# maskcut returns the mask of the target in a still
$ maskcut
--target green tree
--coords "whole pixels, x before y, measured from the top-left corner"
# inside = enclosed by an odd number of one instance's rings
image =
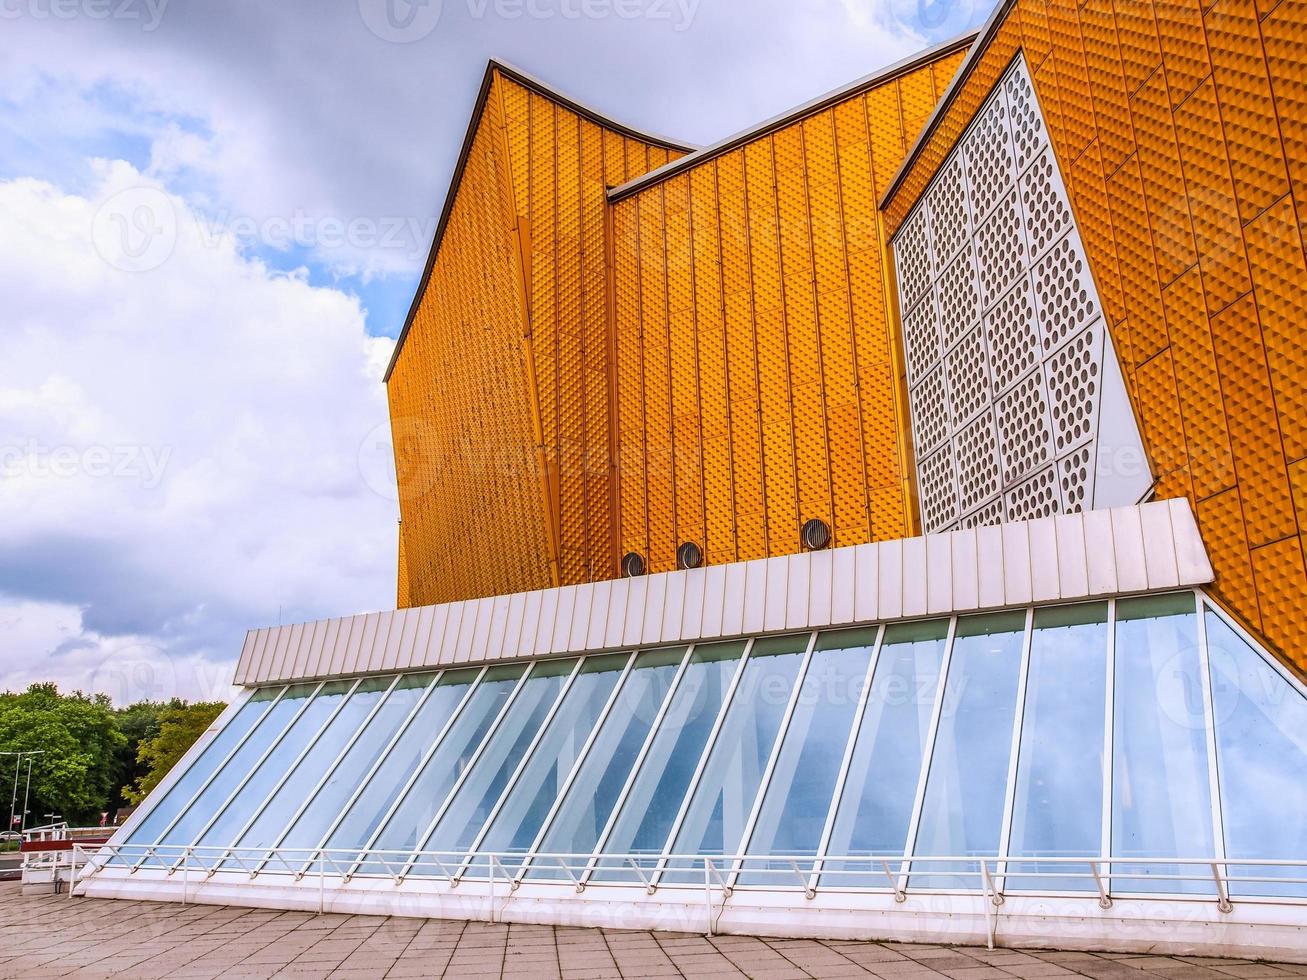
[[[115,715],[118,727],[127,740],[120,748],[116,758],[115,781],[118,790],[110,803],[115,809],[131,804],[125,793],[147,772],[148,767],[139,761],[139,752],[141,744],[159,735],[162,715],[169,709],[184,706],[186,702],[175,698],[168,702],[150,701],[141,701],[116,710]]]
[[[127,741],[119,729],[110,700],[105,695],[61,694],[54,683],[32,684],[24,693],[0,693],[0,752],[39,751],[44,753],[33,758],[30,811],[34,816],[27,824],[38,823],[43,812],[56,812],[75,823],[98,822],[100,813],[108,807],[116,789],[116,754]],[[7,758],[0,766],[0,787],[8,786],[12,794],[13,769],[7,764],[15,760]],[[26,781],[26,763],[19,775],[18,806],[21,810]]]
[[[175,702],[161,711],[157,733],[141,741],[137,754],[137,760],[142,772],[133,786],[123,786],[123,796],[130,802],[138,805],[166,775],[225,708],[226,704],[215,702],[189,704]]]

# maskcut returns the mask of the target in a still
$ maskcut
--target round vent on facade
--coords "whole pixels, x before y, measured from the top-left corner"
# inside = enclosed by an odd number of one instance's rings
[[[623,575],[627,577],[636,577],[643,576],[646,571],[646,566],[644,558],[639,553],[631,552],[625,555],[621,562],[621,570]]]
[[[804,522],[801,531],[801,538],[803,546],[810,550],[820,550],[826,548],[831,543],[831,532],[827,523],[820,519],[814,518]]]
[[[703,551],[694,541],[688,541],[681,544],[677,551],[677,563],[679,569],[692,569],[700,567],[703,562]]]

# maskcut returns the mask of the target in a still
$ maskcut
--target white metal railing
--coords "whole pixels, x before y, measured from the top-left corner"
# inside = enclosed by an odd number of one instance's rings
[[[897,904],[918,893],[971,895],[982,899],[989,937],[992,943],[997,913],[1007,894],[1095,899],[1104,910],[1123,897],[1214,902],[1222,913],[1232,911],[1232,885],[1240,903],[1307,901],[1307,860],[1147,857],[990,856],[762,855],[568,854],[391,850],[254,848],[156,845],[73,845],[68,860],[79,883],[112,869],[132,875],[144,870],[165,879],[180,876],[180,901],[188,902],[192,887],[220,875],[241,879],[287,879],[317,887],[319,912],[325,910],[328,883],[337,889],[357,877],[403,884],[409,880],[441,882],[454,889],[466,881],[485,884],[492,906],[501,897],[507,901],[525,883],[581,892],[594,887],[626,886],[683,899],[701,889],[710,933],[736,889],[791,893],[810,901],[823,893],[873,892],[892,895]],[[1300,887],[1303,898],[1256,894],[1257,886]]]

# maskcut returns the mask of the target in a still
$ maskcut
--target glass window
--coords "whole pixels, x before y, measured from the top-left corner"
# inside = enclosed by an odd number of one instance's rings
[[[821,633],[800,691],[748,848],[749,854],[816,855],[824,833],[839,772],[845,756],[854,718],[863,693],[876,641],[877,629]],[[786,870],[790,875],[743,873],[742,884],[807,885],[792,876],[792,865],[787,861],[768,864],[749,862],[747,869],[773,868]],[[812,871],[812,863],[799,865],[805,872]]]
[[[289,770],[318,735],[323,727],[347,696],[354,682],[339,681],[325,684],[318,695],[312,698],[261,762],[257,764],[237,793],[203,833],[198,843],[206,848],[231,845],[241,831],[261,810],[264,803],[287,775]]]
[[[283,696],[272,705],[261,721],[185,811],[174,826],[167,833],[167,843],[182,845],[194,844],[196,836],[204,829],[223,803],[236,789],[254,767],[266,751],[282,734],[293,719],[304,706],[316,688],[316,684],[303,684],[288,688]]]
[[[739,852],[756,797],[796,683],[809,641],[808,634],[755,640],[730,706],[670,851],[680,854],[732,855]],[[702,876],[670,874],[667,881],[702,881]]]
[[[134,863],[146,855],[143,845],[155,843],[184,805],[188,803],[245,736],[261,721],[280,692],[281,688],[261,688],[255,691],[223,728],[213,738],[201,754],[145,816],[125,842],[132,849],[120,852],[111,862]],[[171,863],[170,859],[162,862],[151,860],[145,863]]]
[[[588,658],[522,770],[506,794],[493,821],[476,849],[481,851],[523,854],[528,851],[538,835],[544,820],[558,798],[588,739],[594,730],[631,656],[621,655]],[[512,874],[517,864],[506,859],[503,866]]]
[[[730,642],[697,647],[633,783],[602,852],[610,854],[661,854],[721,708],[745,647],[744,642]],[[605,862],[605,869],[595,877],[607,880],[635,880],[635,871],[622,869],[620,862]]]
[[[541,846],[541,852],[557,854],[588,854],[594,850],[674,680],[685,650],[650,651],[639,655],[611,710],[548,829]],[[556,864],[538,863],[532,867],[531,877],[562,878],[566,875]]]
[[[1102,852],[1103,751],[1108,635],[1106,604],[1036,609],[1022,725],[1009,855],[1054,856],[1100,856]],[[1097,889],[1087,865],[1066,866],[1056,863],[1012,862],[1005,886],[1010,889],[1066,890]],[[1086,877],[1042,877],[1069,870]],[[1041,877],[1017,878],[1017,871],[1037,874]]]
[[[959,856],[996,856],[1000,842],[1025,629],[1025,612],[959,618],[953,647],[914,851],[914,855]],[[979,866],[933,862],[913,864],[916,885],[930,888],[979,887]],[[920,874],[955,870],[960,875]]]
[[[404,796],[374,842],[371,849],[401,852],[384,856],[393,871],[398,871],[429,826],[460,775],[464,770],[521,679],[525,669],[523,665],[491,668],[472,692],[448,730],[410,785],[408,779],[451,718],[453,708],[440,712],[424,709],[419,724],[410,726],[401,744],[410,739],[410,733],[426,730],[419,747],[405,746],[403,753],[405,764],[402,768],[388,757],[355,806],[366,811],[369,824],[376,828],[401,792]],[[365,846],[369,838],[356,836],[363,828],[352,822],[333,833],[333,841],[340,838],[342,847]],[[444,678],[431,700],[462,699],[463,685],[452,685],[460,690],[446,692]],[[382,861],[374,860],[362,866],[363,873],[387,873]],[[373,799],[374,790],[389,794],[390,802],[383,808]],[[399,782],[390,782],[392,775],[399,775]]]
[[[421,844],[420,850],[459,853],[469,849],[486,822],[490,813],[567,684],[577,660],[544,662],[534,665],[500,723],[456,790],[432,831]],[[419,863],[413,867],[413,874],[443,874],[433,862]]]
[[[903,856],[939,685],[941,667],[947,642],[948,620],[887,626],[829,843],[825,853],[837,856]],[[830,873],[847,869],[865,874],[823,874],[821,882],[824,886],[884,885],[865,873],[872,868],[867,864],[829,861],[822,864]]]
[[[1227,856],[1251,859],[1307,860],[1307,701],[1298,688],[1246,643],[1217,613],[1206,613],[1206,627],[1212,676],[1216,739]],[[1271,882],[1232,882],[1231,894],[1307,897],[1307,885]],[[1307,867],[1229,866],[1229,873],[1236,876],[1307,878]]]
[[[347,752],[281,842],[282,849],[300,849],[306,852],[295,856],[302,860],[309,858],[308,849],[316,848],[391,741],[401,725],[408,719],[434,677],[430,674],[404,676],[398,683],[363,731],[352,741]],[[412,741],[422,741],[421,729],[413,728],[410,737]],[[463,672],[464,683],[458,690],[465,691],[473,672]],[[433,710],[445,710],[447,716],[454,709],[439,706]],[[396,747],[396,752],[404,756],[404,751]]]
[[[241,849],[239,857],[248,864],[263,857],[255,849],[269,848],[276,844],[287,824],[311,795],[346,745],[359,734],[359,729],[390,688],[394,678],[371,678],[362,681],[327,725],[297,766],[281,784],[257,817],[237,842]],[[289,868],[278,860],[276,868],[282,870],[298,870],[293,866]],[[309,721],[307,711],[296,727],[301,727]],[[318,700],[323,700],[328,693],[325,688]],[[280,746],[276,754],[284,755]]]
[[[165,795],[156,802],[129,837],[127,843],[134,844],[155,843],[183,805],[188,802],[240,741],[264,716],[279,693],[281,688],[262,688],[256,690],[224,727],[213,738],[201,754]]]
[[[1114,713],[1113,856],[1120,857],[1206,857],[1214,853],[1202,671],[1198,644],[1195,596],[1183,595],[1121,600],[1117,605]],[[1117,863],[1111,865],[1114,889],[1125,892],[1150,891],[1213,893],[1210,881],[1176,882],[1173,877],[1182,874],[1205,875],[1201,870],[1184,871],[1178,866]],[[1147,879],[1158,874],[1173,880],[1154,882]]]

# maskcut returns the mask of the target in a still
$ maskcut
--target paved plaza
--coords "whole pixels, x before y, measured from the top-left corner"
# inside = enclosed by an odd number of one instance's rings
[[[886,980],[1026,980],[1078,976],[1107,980],[1259,980],[1280,977],[1307,977],[1307,966],[1202,958],[1007,950],[890,943],[829,942],[532,926],[355,915],[322,915],[229,907],[23,896],[18,883],[0,883],[0,978],[91,977],[148,978],[405,978],[420,977],[589,978],[724,977],[776,978],[877,977]]]

